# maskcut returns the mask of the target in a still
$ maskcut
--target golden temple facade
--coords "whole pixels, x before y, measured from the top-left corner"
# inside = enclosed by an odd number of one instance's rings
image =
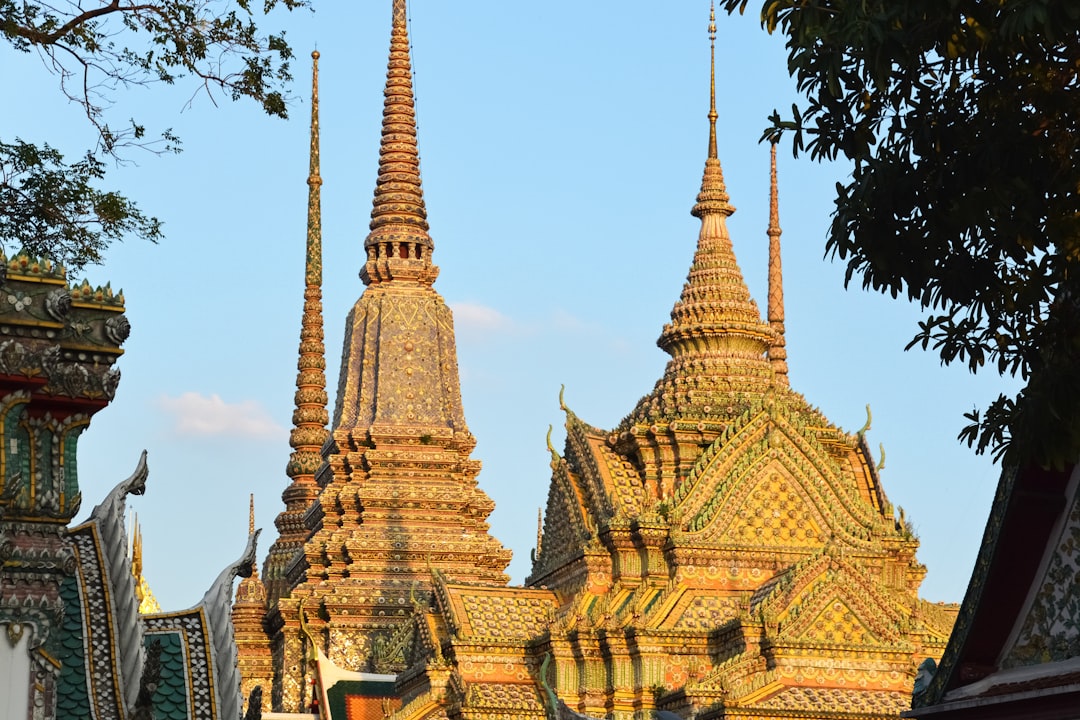
[[[272,705],[276,711],[299,712],[312,708],[313,650],[347,671],[396,674],[398,702],[384,706],[394,720],[584,717],[630,718],[888,718],[907,708],[918,663],[941,655],[957,609],[918,599],[925,568],[915,558],[918,541],[887,500],[863,429],[853,435],[833,425],[789,385],[784,321],[775,147],[770,191],[768,308],[764,320],[747,287],[733,251],[726,220],[733,213],[719,158],[713,69],[705,170],[693,213],[702,222],[686,283],[657,342],[671,358],[656,385],[612,431],[592,426],[563,405],[567,438],[562,454],[551,447],[551,483],[528,587],[507,587],[508,552],[487,532],[492,503],[476,484],[479,466],[462,412],[452,314],[433,286],[437,273],[420,179],[404,1],[394,0],[378,177],[361,277],[367,287],[349,315],[332,429],[328,432],[322,339],[317,72],[314,76],[306,289],[289,477],[275,543],[265,563],[265,643],[246,637],[239,662],[262,674],[272,656]],[[245,600],[259,597],[248,584]]]

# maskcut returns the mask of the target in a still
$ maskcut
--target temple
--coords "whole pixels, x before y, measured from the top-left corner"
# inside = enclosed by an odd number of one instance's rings
[[[133,474],[114,488],[79,525],[71,524],[81,505],[77,453],[78,440],[93,416],[112,401],[120,376],[114,364],[130,331],[122,295],[109,287],[69,286],[63,267],[21,254],[9,259],[0,255],[0,508],[0,718],[16,720],[167,718],[178,720],[239,719],[242,703],[230,615],[233,579],[252,567],[257,533],[252,533],[243,556],[220,574],[201,602],[181,612],[161,612],[141,574],[141,533],[135,524],[130,542],[125,523],[128,497],[146,492],[148,472],[144,451]],[[248,706],[261,707],[257,692]]]
[[[954,630],[939,665],[929,658],[921,667],[914,687],[913,708],[904,716],[929,720],[1028,719],[1065,720],[1076,717],[1080,702],[1080,542],[1080,467],[1074,464],[1061,469],[1007,468],[1001,475],[971,579]]]
[[[238,635],[245,688],[270,684],[275,712],[420,720],[460,718],[888,718],[908,708],[917,665],[941,655],[958,609],[918,598],[925,569],[916,559],[917,539],[888,501],[865,433],[840,430],[790,386],[784,321],[777,170],[773,148],[768,222],[769,296],[764,319],[745,284],[726,225],[733,208],[720,164],[715,83],[715,23],[709,27],[713,50],[704,174],[692,213],[701,224],[686,282],[657,343],[670,357],[661,378],[614,429],[601,429],[578,417],[560,396],[567,436],[562,453],[551,446],[551,482],[527,587],[507,586],[508,552],[487,532],[492,503],[477,485],[479,467],[462,411],[452,314],[433,286],[437,273],[420,179],[405,2],[394,0],[379,167],[361,277],[366,287],[347,319],[344,352],[331,430],[328,421],[320,294],[321,256],[317,63],[313,75],[306,278],[289,478],[261,588],[246,580],[237,599]],[[266,609],[260,638],[255,610],[262,601]]]

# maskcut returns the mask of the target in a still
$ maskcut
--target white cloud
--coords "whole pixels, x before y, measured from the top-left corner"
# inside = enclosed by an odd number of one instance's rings
[[[482,334],[491,332],[504,331],[511,328],[512,324],[510,319],[495,309],[487,306],[474,303],[462,302],[455,302],[450,305],[453,312],[457,330],[468,333]]]
[[[219,436],[282,440],[288,431],[273,421],[265,408],[256,401],[249,400],[236,403],[226,403],[217,393],[208,396],[195,392],[186,392],[177,397],[163,396],[159,399],[159,406],[174,419],[173,429],[177,434],[185,436]]]
[[[552,325],[556,331],[561,332],[573,333],[594,332],[600,328],[590,328],[584,321],[567,311],[561,308],[556,308],[551,315],[551,319]]]

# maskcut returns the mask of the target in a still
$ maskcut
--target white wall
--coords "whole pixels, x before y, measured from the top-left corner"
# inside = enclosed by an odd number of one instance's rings
[[[0,720],[27,720],[29,711],[29,693],[31,673],[31,664],[29,652],[29,643],[35,629],[29,625],[14,625],[2,624],[0,628]],[[22,629],[21,637],[13,644],[10,639]]]

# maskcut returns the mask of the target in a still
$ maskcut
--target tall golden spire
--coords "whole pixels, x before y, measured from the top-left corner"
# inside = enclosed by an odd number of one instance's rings
[[[318,61],[320,54],[315,50],[313,56],[310,144],[308,214],[306,249],[304,305],[299,348],[297,387],[295,395],[294,427],[290,434],[290,446],[294,449],[287,467],[287,475],[297,484],[309,486],[304,496],[312,495],[315,486],[314,474],[322,462],[321,449],[329,434],[326,428],[329,421],[327,409],[328,399],[326,392],[324,330],[321,299],[322,261],[320,147],[319,134]]]
[[[312,530],[303,547],[302,577],[268,615],[267,625],[285,650],[274,657],[281,675],[281,708],[301,712],[308,688],[305,665],[296,653],[306,641],[299,627],[301,602],[320,609],[315,623],[334,630],[334,647],[347,648],[348,669],[393,673],[405,668],[404,659],[393,652],[401,623],[411,622],[405,610],[414,598],[432,592],[430,567],[455,582],[505,585],[510,554],[490,535],[487,518],[495,506],[477,485],[480,463],[469,456],[477,444],[464,421],[452,312],[433,284],[437,271],[431,263],[432,245],[421,186],[405,0],[394,0],[378,171],[364,265],[360,275],[366,286],[346,318],[340,374],[330,440],[324,446],[326,463],[319,472],[319,495],[308,514]]]
[[[249,496],[249,536],[254,534],[255,528],[254,499],[253,492]]]
[[[780,244],[781,229],[779,223],[777,170],[776,161],[776,142],[771,144],[770,195],[770,215],[767,233],[769,240],[769,257],[768,322],[775,334],[775,339],[768,351],[768,356],[774,371],[774,379],[777,384],[785,386],[789,385],[784,319],[784,309]]]
[[[718,159],[716,131],[716,122],[718,118],[716,107],[715,80],[715,48],[716,30],[714,5],[711,1],[709,24],[708,28],[710,43],[710,110],[708,115],[710,126],[708,153],[708,158]]]
[[[711,62],[710,74],[709,144],[701,188],[691,213],[702,220],[697,249],[682,294],[671,313],[672,323],[666,324],[657,344],[673,356],[665,375],[694,377],[712,384],[742,391],[752,391],[767,383],[771,373],[764,355],[772,340],[772,332],[762,320],[756,304],[752,300],[737,263],[725,220],[736,210],[730,204],[717,151],[716,123],[718,116],[716,104],[715,41],[716,35],[715,14],[711,9],[709,28]]]
[[[266,584],[272,601],[288,590],[286,575],[292,562],[308,536],[303,515],[319,493],[313,476],[322,463],[321,447],[329,436],[325,368],[324,329],[321,298],[322,264],[320,146],[319,137],[318,50],[312,53],[313,62],[308,193],[308,213],[306,247],[304,303],[299,348],[298,371],[290,445],[293,449],[286,470],[291,483],[282,496],[286,508],[274,521],[280,535],[268,553],[265,569]]]
[[[720,214],[726,217],[734,213],[735,208],[730,205],[718,156],[716,126],[718,115],[716,107],[715,72],[715,46],[716,30],[714,9],[711,3],[710,8],[709,34],[710,42],[710,107],[708,115],[709,125],[709,137],[707,159],[701,189],[697,199],[697,203],[692,210],[693,215],[702,219],[704,224],[706,216]]]
[[[309,176],[307,182],[309,189],[306,267],[305,277],[307,286],[321,288],[322,273],[321,228],[321,195],[319,113],[318,80],[318,61],[321,55],[316,49],[311,55],[313,61],[309,164]]]
[[[161,612],[161,608],[153,594],[143,573],[143,542],[141,528],[138,521],[137,514],[132,514],[132,535],[130,543],[130,550],[131,568],[135,583],[135,590],[136,598],[139,602],[139,614],[149,614]]]
[[[237,649],[237,664],[241,674],[241,696],[248,699],[255,686],[270,687],[273,679],[272,659],[269,640],[263,626],[263,622],[267,609],[267,588],[260,579],[257,564],[252,562],[251,574],[240,581],[237,586],[231,615]],[[255,533],[254,494],[249,496],[249,536]],[[267,566],[272,565],[268,557]]]
[[[392,30],[386,81],[378,179],[374,194],[369,235],[365,241],[366,263],[359,274],[366,285],[401,280],[431,285],[439,272],[431,261],[433,242],[428,232],[429,228],[421,183],[406,8],[406,0],[393,0]]]
[[[252,574],[248,577],[242,579],[238,587],[237,598],[239,598],[243,595],[249,597],[256,592],[261,594],[263,605],[265,605],[265,590],[260,589],[256,591],[252,589],[253,584],[258,584],[261,588],[263,584],[259,579],[257,563],[252,563]],[[249,527],[248,531],[249,537],[255,533],[254,493],[249,494],[249,495]]]
[[[536,555],[538,558],[542,550],[543,538],[543,509],[538,507],[537,533],[536,546]]]

